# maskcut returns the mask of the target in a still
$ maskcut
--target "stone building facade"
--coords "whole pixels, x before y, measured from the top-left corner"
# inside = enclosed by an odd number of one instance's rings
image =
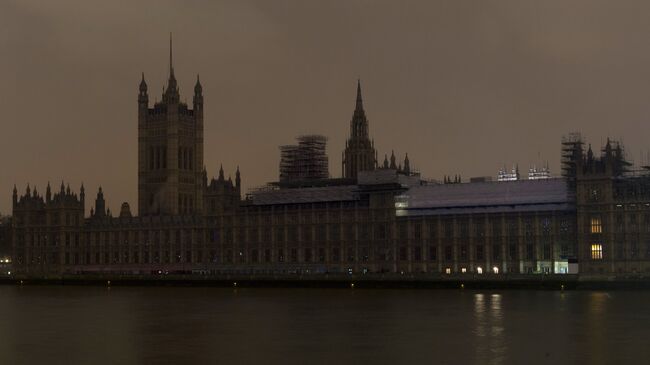
[[[393,154],[379,168],[358,86],[356,107],[351,124],[351,134],[343,154],[342,179],[320,179],[292,186],[276,184],[242,197],[239,167],[233,180],[225,177],[222,167],[217,177],[209,179],[203,165],[203,94],[197,78],[192,109],[181,103],[170,55],[170,77],[162,101],[149,108],[147,85],[142,79],[138,99],[138,215],[134,215],[126,202],[115,215],[107,209],[101,186],[87,217],[84,186],[76,193],[63,183],[55,194],[48,183],[44,196],[27,186],[23,195],[14,187],[10,237],[14,272],[32,275],[51,275],[85,273],[141,274],[174,273],[244,273],[248,274],[291,273],[427,273],[440,274],[569,273],[572,263],[579,262],[581,273],[638,273],[650,270],[650,175],[643,171],[631,173],[620,146],[609,142],[596,158],[590,148],[585,152],[580,138],[565,142],[563,149],[564,177],[553,179],[462,183],[445,179],[446,183],[424,182],[411,168],[408,155],[399,167]]]

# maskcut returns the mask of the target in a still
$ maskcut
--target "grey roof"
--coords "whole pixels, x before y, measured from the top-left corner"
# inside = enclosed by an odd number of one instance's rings
[[[415,186],[406,191],[400,201],[407,204],[398,209],[398,215],[462,214],[483,212],[488,213],[522,211],[541,211],[570,209],[571,205],[566,180],[559,178],[554,179],[534,180],[524,180],[508,182],[490,182],[455,184]]]
[[[250,197],[253,205],[290,204],[326,202],[345,201],[353,201],[359,199],[356,185],[348,185],[346,186],[335,186],[307,188],[283,189],[264,191],[259,191],[251,194]]]

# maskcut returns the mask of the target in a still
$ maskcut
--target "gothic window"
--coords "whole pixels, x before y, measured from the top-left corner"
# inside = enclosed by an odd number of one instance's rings
[[[430,246],[429,249],[429,260],[432,261],[436,261],[437,259],[437,246]]]
[[[551,247],[549,243],[543,245],[543,259],[546,260],[550,260],[551,258]]]
[[[347,250],[347,261],[350,262],[354,262],[355,258],[354,249],[353,247],[348,247]]]
[[[278,249],[278,262],[284,262],[284,253],[283,249]]]
[[[602,260],[603,258],[603,248],[602,244],[592,244],[591,247],[591,256],[592,260]]]
[[[495,244],[496,245],[492,245],[492,254],[493,260],[497,261],[501,259],[501,248],[500,246]]]
[[[452,250],[452,246],[448,245],[446,246],[445,247],[445,260],[447,261],[451,261],[452,259],[453,254]]]
[[[403,240],[404,240],[408,238],[408,234],[406,222],[399,222],[398,225],[398,230],[399,238]]]
[[[334,224],[330,225],[329,239],[333,241],[339,241],[340,239],[340,226],[337,224]]]
[[[332,248],[332,261],[335,262],[339,262],[340,260],[340,248],[336,247]]]
[[[515,260],[517,255],[517,245],[515,244],[510,244],[509,247],[509,260]]]
[[[323,248],[319,248],[318,251],[318,261],[322,263],[323,262],[325,262],[325,249]]]
[[[529,260],[534,260],[535,254],[534,249],[534,245],[532,244],[527,244],[526,247],[526,259]]]
[[[271,250],[269,249],[265,249],[264,256],[264,261],[268,263],[269,262],[271,261]]]
[[[421,223],[418,222],[413,225],[413,238],[417,240],[420,240],[422,235],[422,230]]]
[[[413,260],[416,261],[421,261],[422,259],[422,250],[421,246],[417,246],[413,247]]]
[[[595,216],[591,218],[590,223],[590,230],[592,234],[598,234],[602,233],[602,222],[600,217]]]
[[[154,170],[154,149],[155,148],[151,147],[149,149],[149,168],[150,170]]]
[[[429,235],[430,241],[433,242],[437,239],[437,222],[433,221],[430,221],[428,225]]]
[[[463,238],[468,238],[469,236],[469,227],[468,229],[469,224],[468,221],[463,219],[459,223],[459,229],[460,237]]]
[[[466,261],[468,258],[468,252],[467,245],[461,245],[460,248],[460,258],[462,261]]]
[[[454,231],[453,226],[453,221],[450,220],[446,220],[444,224],[444,232],[445,238],[449,240],[453,238]]]
[[[165,169],[167,168],[167,150],[166,146],[162,146],[164,147],[161,147],[162,157],[162,168]]]
[[[290,253],[290,261],[294,263],[298,261],[298,250],[295,248],[291,248]]]
[[[482,261],[485,257],[484,252],[484,246],[482,245],[477,245],[476,248],[476,260]]]
[[[407,259],[407,247],[403,246],[399,248],[399,259],[403,261],[406,261]]]

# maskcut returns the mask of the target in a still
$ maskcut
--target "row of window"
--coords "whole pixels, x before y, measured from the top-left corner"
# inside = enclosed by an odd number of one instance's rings
[[[226,263],[241,262],[249,262],[253,263],[264,262],[325,262],[326,253],[331,252],[330,262],[338,262],[342,260],[349,262],[362,261],[369,261],[373,257],[379,261],[391,261],[395,258],[391,248],[379,248],[371,249],[368,245],[360,247],[333,247],[328,250],[324,248],[252,248],[248,251],[227,249],[224,256]],[[443,247],[434,246],[426,247],[419,246],[409,247],[399,246],[397,259],[401,261],[438,261],[451,262],[455,261],[466,262],[471,260],[482,261],[487,259],[486,250],[490,249],[492,261],[501,261],[504,254],[507,260],[523,259],[528,260],[552,260],[552,249],[550,244],[539,247],[532,245],[524,245],[521,253],[516,245],[492,246],[485,246],[481,245],[470,247],[465,245],[453,246],[448,245]],[[203,250],[197,250],[193,256],[191,250],[185,251],[185,255],[181,256],[182,250],[152,250],[150,254],[148,249],[140,251],[126,250],[100,253],[94,252],[96,258],[94,262],[87,260],[83,262],[76,260],[71,263],[105,264],[116,263],[156,263],[193,262],[192,257],[198,262],[203,262]],[[210,262],[218,262],[217,250],[210,250]],[[67,252],[64,257],[83,255],[90,257],[91,253]],[[47,253],[51,258],[52,263],[57,262],[57,253]],[[26,252],[34,258],[40,257],[38,253]],[[170,252],[175,252],[174,257],[170,256]],[[569,247],[561,247],[564,252]],[[602,245],[600,255],[602,259]],[[519,253],[524,254],[520,258]],[[160,261],[161,256],[164,260]]]
[[[162,146],[149,146],[148,161],[149,170],[167,169],[167,146]],[[194,152],[193,148],[179,147],[178,150],[178,163],[177,165],[179,169],[188,170],[192,170],[194,166]]]

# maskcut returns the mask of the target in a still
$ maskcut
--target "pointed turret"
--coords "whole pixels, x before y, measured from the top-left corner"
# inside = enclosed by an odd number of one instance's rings
[[[397,169],[396,160],[394,153],[394,151],[391,152],[390,163],[390,168],[393,169]]]
[[[355,112],[363,112],[363,103],[361,90],[360,79],[358,79],[357,90],[356,101],[356,105]]]
[[[408,157],[408,153],[406,153],[405,157],[403,170],[406,175],[410,174],[410,162]]]
[[[26,196],[29,197],[31,193],[30,185],[28,184],[27,183],[26,192]]]
[[[195,93],[195,97],[197,95],[202,95],[202,86],[200,82],[200,78],[199,74],[197,74],[197,78],[194,89]]]
[[[612,150],[611,143],[609,137],[607,139],[606,145],[604,149],[605,155],[607,157],[611,157],[612,155]]]
[[[139,86],[139,90],[141,94],[147,94],[147,90],[148,88],[145,79],[144,72],[142,72],[141,82]]]
[[[384,169],[388,169],[389,167],[388,157],[386,153],[385,156],[385,158],[383,163],[383,167]]]
[[[239,167],[238,165],[237,167],[235,181],[235,185],[239,190],[241,186],[241,179]]]
[[[51,191],[50,182],[48,181],[46,189],[46,202],[50,202],[51,200]]]
[[[222,165],[222,163],[220,166],[218,179],[220,180],[218,181],[223,181],[224,179],[224,171]]]
[[[148,88],[145,80],[144,73],[142,73],[142,78],[139,86],[138,103],[141,109],[146,109],[148,106]]]
[[[102,187],[100,186],[98,190],[98,191],[95,203],[95,216],[103,216],[106,214],[105,209],[105,203],[103,195]]]
[[[197,78],[194,90],[193,104],[195,113],[202,113],[203,105],[202,85],[201,85],[199,76],[197,73]]]
[[[16,185],[14,184],[13,192],[12,197],[14,206],[15,205],[17,204],[18,196]]]
[[[80,201],[83,206],[85,202],[85,190],[83,182],[82,183],[80,189]]]

